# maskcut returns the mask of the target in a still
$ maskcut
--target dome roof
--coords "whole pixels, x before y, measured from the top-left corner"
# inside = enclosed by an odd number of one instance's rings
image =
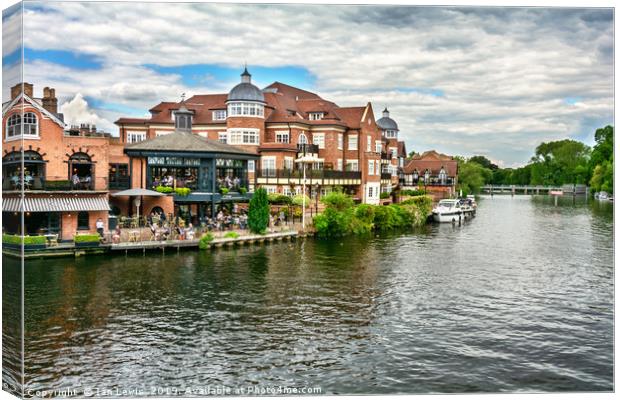
[[[398,130],[398,126],[396,122],[392,119],[389,116],[389,112],[386,108],[383,112],[383,117],[376,121],[376,122],[380,129],[385,130]]]
[[[263,93],[260,89],[251,83],[251,75],[246,68],[241,75],[243,81],[231,89],[227,97],[227,101],[248,101],[265,102]]]

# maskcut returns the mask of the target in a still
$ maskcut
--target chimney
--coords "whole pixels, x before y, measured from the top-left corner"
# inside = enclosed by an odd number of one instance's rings
[[[33,96],[33,85],[29,83],[23,82],[24,83],[19,83],[12,87],[11,90],[11,100],[15,99],[22,91],[22,86],[23,84],[23,89],[26,95],[32,98]]]
[[[55,89],[47,87],[45,87],[43,91],[42,105],[45,109],[53,114],[57,114],[58,106],[57,108],[58,102],[55,96]]]

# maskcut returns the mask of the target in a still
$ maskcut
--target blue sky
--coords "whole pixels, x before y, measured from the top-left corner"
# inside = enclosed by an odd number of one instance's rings
[[[467,156],[482,154],[507,167],[526,163],[538,142],[572,138],[592,143],[594,129],[613,122],[613,15],[611,9],[442,8],[436,7],[194,4],[29,2],[24,10],[24,78],[35,85],[35,95],[45,86],[55,87],[64,113],[70,120],[89,122],[116,133],[115,120],[122,116],[145,116],[149,108],[161,101],[177,101],[181,94],[225,93],[237,83],[245,62],[259,87],[277,80],[315,92],[342,106],[373,104],[376,115],[387,105],[398,125],[409,150],[424,151],[430,149]],[[8,9],[3,13],[3,97],[6,101],[9,87],[19,80],[18,8]]]

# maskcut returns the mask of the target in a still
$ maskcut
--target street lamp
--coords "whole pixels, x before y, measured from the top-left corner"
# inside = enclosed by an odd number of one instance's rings
[[[303,174],[303,186],[302,193],[303,191],[302,200],[302,230],[305,231],[305,215],[306,215],[305,211],[306,203],[305,205],[306,189],[306,164],[311,164],[316,163],[322,160],[314,156],[309,155],[305,155],[295,160],[296,163],[302,164]]]

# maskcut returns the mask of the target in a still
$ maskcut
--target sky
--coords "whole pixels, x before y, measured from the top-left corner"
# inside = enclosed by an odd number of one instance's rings
[[[27,2],[23,10],[24,80],[35,85],[35,97],[40,97],[44,86],[54,87],[67,123],[96,123],[99,128],[118,134],[114,121],[121,117],[144,117],[159,101],[179,101],[181,94],[227,93],[238,81],[245,62],[253,76],[253,83],[263,88],[275,80],[309,90],[341,106],[362,106],[371,101],[377,119],[385,106],[389,108],[409,151],[421,152],[432,149],[452,155],[484,155],[505,168],[526,164],[539,142],[570,138],[592,144],[595,129],[613,123],[613,13],[612,9],[482,7],[472,8],[383,6],[269,5],[186,3],[107,3]],[[20,8],[14,7],[3,12],[3,102],[8,99],[10,86],[20,81]]]

